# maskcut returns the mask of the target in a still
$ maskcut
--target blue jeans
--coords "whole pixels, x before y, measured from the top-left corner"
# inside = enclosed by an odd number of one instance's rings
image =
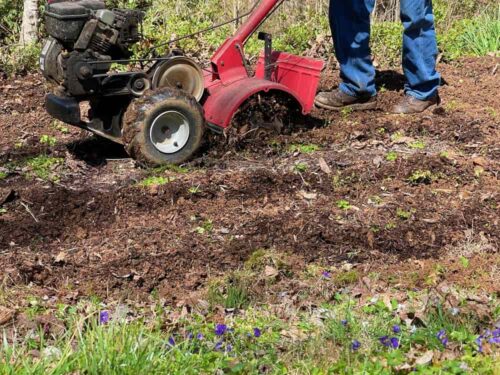
[[[339,88],[348,95],[364,97],[376,95],[375,76],[375,69],[370,58],[370,16],[375,4],[375,0],[330,0],[330,21],[334,42],[336,55],[340,65],[342,82]],[[404,92],[421,100],[426,100],[436,95],[440,84],[440,76],[436,69],[436,60],[438,52],[432,7],[432,0],[401,0],[401,19],[404,27],[403,44],[403,68],[407,81]]]

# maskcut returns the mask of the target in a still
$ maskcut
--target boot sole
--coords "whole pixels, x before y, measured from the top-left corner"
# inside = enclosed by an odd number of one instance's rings
[[[317,107],[329,110],[336,111],[341,111],[345,109],[349,109],[354,111],[358,111],[373,110],[377,108],[377,104],[376,100],[371,102],[361,103],[357,103],[340,107],[338,107],[330,106],[320,102],[314,102]]]

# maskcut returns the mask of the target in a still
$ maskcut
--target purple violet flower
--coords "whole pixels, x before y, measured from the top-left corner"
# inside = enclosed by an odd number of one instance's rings
[[[218,341],[220,342],[217,342],[214,348],[215,351],[219,351],[221,350],[223,345],[223,341]]]
[[[351,348],[353,351],[357,351],[361,346],[361,344],[358,340],[354,340],[352,343]]]
[[[261,330],[259,328],[255,328],[253,329],[254,337],[259,338],[262,334]]]
[[[194,334],[192,332],[188,332],[188,334],[186,336],[188,340],[193,340],[194,338]]]
[[[345,320],[341,320],[341,323],[343,326],[347,326],[348,325],[348,321],[344,319]]]
[[[229,343],[226,347],[225,351],[227,352],[231,352],[233,349],[232,345],[230,344]]]
[[[386,347],[392,346],[391,345],[391,344],[390,340],[388,336],[384,336],[379,338],[379,342]]]
[[[322,274],[323,277],[327,279],[330,279],[331,277],[331,273],[328,271],[323,271]]]
[[[204,335],[202,333],[198,333],[196,336],[196,337],[198,340],[202,340],[204,339]]]
[[[445,330],[440,330],[437,334],[436,336],[440,341],[442,345],[446,347],[449,341]]]
[[[175,340],[173,336],[169,336],[171,337],[168,340],[169,347],[170,346],[172,347],[176,345]]]
[[[396,349],[399,348],[400,344],[399,339],[395,337],[394,337],[390,339],[392,348]]]
[[[397,334],[401,333],[401,329],[399,325],[394,325],[392,328],[393,332],[396,334]]]
[[[224,324],[217,324],[215,330],[215,334],[218,336],[223,336],[228,330],[227,326]]]
[[[101,311],[99,317],[99,323],[100,325],[104,325],[108,323],[109,321],[109,312],[107,311]]]

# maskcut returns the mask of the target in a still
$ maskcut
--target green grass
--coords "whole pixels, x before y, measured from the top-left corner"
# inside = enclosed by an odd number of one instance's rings
[[[331,300],[310,311],[289,309],[277,314],[268,306],[248,307],[244,313],[218,317],[215,324],[207,315],[191,314],[184,318],[177,318],[173,323],[171,312],[158,305],[154,316],[142,316],[131,321],[114,319],[110,310],[111,322],[99,325],[99,304],[80,304],[79,308],[61,305],[58,310],[58,315],[67,330],[57,336],[45,335],[42,330],[31,336],[19,336],[14,344],[5,337],[0,343],[0,373],[8,375],[66,374],[71,373],[112,375],[125,374],[194,374],[203,373],[258,374],[264,372],[270,374],[396,374],[406,365],[417,374],[462,374],[469,373],[494,374],[498,359],[495,354],[479,353],[475,341],[488,325],[484,326],[474,316],[465,314],[451,315],[440,300],[428,308],[422,325],[406,325],[397,315],[398,303],[394,299],[388,304],[377,298],[362,304],[347,295],[335,294]],[[414,361],[428,351],[433,351],[433,360],[430,364],[418,365]],[[384,335],[398,344],[388,347],[380,342]],[[408,301],[410,309],[423,296],[414,294]],[[216,335],[216,323],[223,324],[227,327],[221,335]],[[438,335],[442,329],[449,342],[445,346]],[[39,352],[40,356],[33,356],[33,351]],[[360,344],[353,348],[354,341]],[[323,279],[322,284],[331,282]],[[318,320],[319,310],[322,318]]]
[[[338,208],[342,210],[349,210],[351,207],[350,203],[348,201],[344,200],[340,200],[336,202],[337,209]]]
[[[58,166],[62,165],[64,162],[63,158],[52,157],[45,155],[41,155],[36,157],[26,160],[26,164],[30,169],[33,174],[40,179],[45,180],[57,181],[60,178],[54,173],[54,169]]]
[[[294,152],[298,152],[304,154],[311,154],[319,150],[320,150],[320,146],[315,144],[293,144],[288,147],[288,151],[294,153]]]
[[[160,176],[151,176],[144,179],[138,183],[139,186],[144,187],[159,186],[167,184],[173,181],[173,179],[171,178]]]
[[[398,158],[398,153],[394,151],[392,151],[386,154],[386,159],[387,161],[391,161],[392,162],[397,160]]]
[[[8,177],[8,173],[6,172],[0,171],[0,180],[6,179]]]
[[[299,173],[303,173],[307,171],[309,167],[308,164],[304,163],[298,163],[294,165],[294,171]]]
[[[421,171],[423,170],[418,170],[414,172],[408,177],[408,181],[412,184],[416,185],[419,184],[429,184],[433,182],[437,178],[431,171],[427,170]]]

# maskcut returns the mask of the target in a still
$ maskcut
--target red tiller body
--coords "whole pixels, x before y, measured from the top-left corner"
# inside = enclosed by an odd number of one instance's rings
[[[283,0],[263,0],[236,33],[225,41],[221,47],[216,51],[211,60],[211,72],[205,74],[205,86],[207,90],[207,95],[202,103],[205,111],[205,117],[208,123],[219,128],[226,128],[230,125],[233,115],[244,102],[254,94],[273,91],[285,93],[292,97],[301,107],[304,114],[309,113],[313,107],[314,99],[319,82],[320,74],[324,65],[323,61],[281,52],[273,52],[269,57],[271,62],[266,68],[266,60],[264,54],[260,56],[254,76],[250,76],[245,63],[244,44]]]

